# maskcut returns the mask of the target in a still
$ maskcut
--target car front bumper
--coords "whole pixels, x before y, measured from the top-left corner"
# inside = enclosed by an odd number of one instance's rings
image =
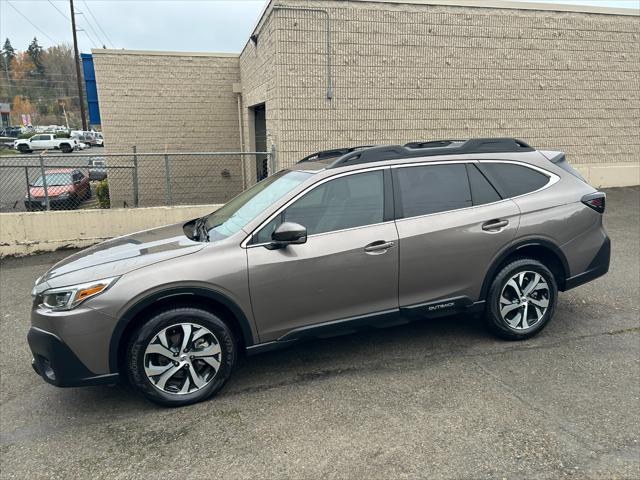
[[[33,355],[32,365],[36,373],[49,383],[61,387],[85,386],[118,383],[119,374],[115,373],[97,375],[89,370],[72,351],[58,336],[37,327],[31,327],[27,336],[28,343]]]
[[[68,197],[63,199],[53,198],[49,199],[50,208],[58,208],[67,209],[73,207],[75,204],[75,199],[72,197]],[[30,199],[32,200],[25,199],[24,203],[27,210],[43,210],[46,208],[46,204],[45,199]]]

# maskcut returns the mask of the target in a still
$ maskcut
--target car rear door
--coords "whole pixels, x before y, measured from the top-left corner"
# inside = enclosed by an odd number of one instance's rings
[[[491,263],[501,249],[516,236],[520,216],[518,206],[509,199],[503,200],[473,162],[448,162],[439,164],[405,165],[392,168],[400,249],[399,302],[402,310],[432,315],[461,311],[479,299],[482,282]]]
[[[54,149],[57,145],[58,142],[55,139],[55,135],[49,134],[42,136],[44,141],[43,142],[43,148],[48,149]]]
[[[326,322],[348,323],[362,321],[364,316],[398,312],[398,263],[397,232],[392,216],[391,178],[389,168],[379,167],[332,178],[315,185],[301,195],[256,232],[247,250],[250,288],[253,311],[261,341],[271,341],[288,334],[287,338],[298,338],[308,333],[307,327],[327,327]],[[299,223],[307,228],[308,235],[306,243],[278,249],[268,249],[272,231],[284,221]]]

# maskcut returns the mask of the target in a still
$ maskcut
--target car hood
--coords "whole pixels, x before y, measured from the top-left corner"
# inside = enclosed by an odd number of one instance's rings
[[[65,193],[69,193],[73,191],[73,185],[55,185],[47,187],[48,192],[47,192],[50,197],[53,197],[61,195]],[[44,187],[40,187],[32,186],[30,189],[30,195],[37,198],[44,197],[45,195]]]
[[[205,243],[193,241],[186,236],[183,229],[184,222],[143,231],[112,239],[81,251],[68,257],[55,265],[38,280],[37,290],[42,291],[47,288],[52,288],[85,282],[122,275],[133,270],[166,260],[197,252],[206,246]]]

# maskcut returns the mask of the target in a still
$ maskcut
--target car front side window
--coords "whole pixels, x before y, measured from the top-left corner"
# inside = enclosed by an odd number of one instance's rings
[[[306,227],[308,235],[311,235],[382,223],[384,218],[384,191],[383,170],[348,175],[331,180],[321,184],[304,195],[275,217],[256,234],[253,244],[269,243],[273,232],[282,222],[294,222]]]

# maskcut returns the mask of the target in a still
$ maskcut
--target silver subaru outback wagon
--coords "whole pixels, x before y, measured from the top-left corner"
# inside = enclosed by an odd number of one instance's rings
[[[222,388],[241,354],[263,352],[310,338],[452,314],[476,312],[495,335],[510,340],[526,339],[540,332],[553,317],[559,293],[604,275],[609,267],[610,243],[602,224],[606,196],[592,188],[567,162],[563,152],[537,151],[520,140],[504,138],[418,142],[402,145],[346,148],[316,153],[253,186],[208,216],[113,239],[77,253],[52,267],[36,281],[28,342],[33,353],[33,368],[45,381],[58,386],[92,385],[127,380],[151,401],[170,406],[190,404],[212,396]]]

